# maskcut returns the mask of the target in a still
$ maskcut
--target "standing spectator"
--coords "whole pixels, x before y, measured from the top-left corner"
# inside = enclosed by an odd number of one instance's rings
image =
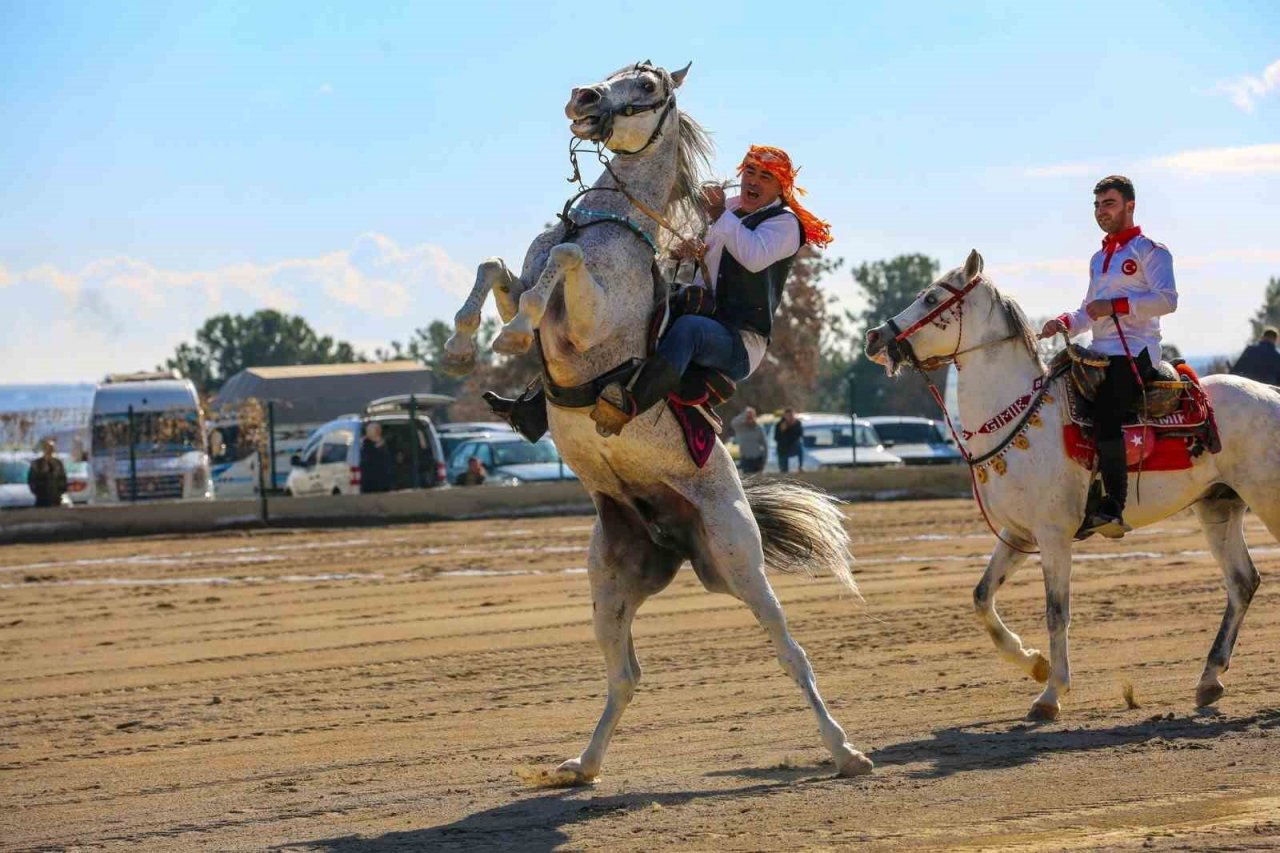
[[[789,459],[794,456],[797,460],[797,471],[803,470],[803,442],[804,430],[803,425],[796,416],[793,408],[786,408],[783,417],[776,428],[776,444],[780,471],[789,472]]]
[[[1246,348],[1231,370],[1232,374],[1237,375],[1270,385],[1280,385],[1280,354],[1277,350],[1278,330],[1272,327],[1266,327],[1257,343]]]
[[[393,486],[393,477],[391,453],[383,438],[381,426],[378,422],[369,422],[365,428],[365,435],[361,447],[361,493],[375,493],[392,491]]]
[[[42,443],[42,455],[31,463],[28,474],[28,486],[35,498],[37,507],[56,507],[61,505],[62,496],[67,492],[68,485],[65,469],[62,462],[54,455],[56,447],[54,439],[45,439]]]
[[[740,452],[739,464],[743,474],[759,474],[764,469],[767,455],[767,437],[763,427],[758,423],[756,409],[749,407],[733,419],[732,423]]]
[[[475,456],[471,456],[468,460],[468,465],[467,470],[459,474],[455,479],[455,485],[460,486],[476,486],[483,485],[487,476],[487,472],[479,458]]]

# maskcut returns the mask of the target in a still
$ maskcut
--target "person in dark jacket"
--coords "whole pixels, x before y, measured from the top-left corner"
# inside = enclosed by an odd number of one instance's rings
[[[806,243],[822,248],[831,242],[830,226],[805,209],[795,198],[804,191],[795,185],[796,172],[787,153],[777,148],[752,145],[740,165],[741,195],[727,199],[720,186],[704,189],[704,207],[711,222],[705,242],[693,241],[681,246],[680,256],[702,258],[708,281],[700,269],[692,285],[677,295],[677,306],[689,306],[675,321],[630,383],[614,382],[603,388],[591,416],[602,436],[617,435],[635,417],[661,401],[676,388],[689,365],[694,364],[718,370],[736,382],[746,379],[762,362],[771,335],[773,318],[782,298],[792,261]]]
[[[789,472],[789,459],[794,456],[797,461],[797,470],[802,470],[803,460],[803,442],[804,430],[802,422],[797,418],[793,409],[787,407],[781,420],[775,428],[775,440],[780,471]]]
[[[54,440],[46,439],[42,444],[42,455],[31,463],[28,473],[28,486],[35,498],[37,507],[57,507],[61,505],[62,496],[67,492],[68,486],[66,473],[62,462],[55,455],[56,446]]]
[[[391,452],[383,439],[381,425],[376,422],[369,422],[365,428],[365,436],[361,445],[361,493],[374,493],[391,491],[393,487],[393,476]]]
[[[466,470],[461,473],[455,478],[454,485],[461,486],[476,486],[483,485],[487,476],[487,472],[479,458],[475,456],[471,456],[468,460],[468,466]]]
[[[1276,328],[1266,327],[1257,343],[1246,348],[1231,370],[1232,374],[1237,375],[1270,385],[1280,385],[1280,353],[1277,349],[1278,332]]]

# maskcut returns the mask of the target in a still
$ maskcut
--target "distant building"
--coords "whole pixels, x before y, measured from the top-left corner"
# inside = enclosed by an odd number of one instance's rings
[[[432,393],[435,379],[431,371],[418,362],[403,360],[389,362],[309,365],[247,368],[229,378],[210,404],[214,411],[228,411],[245,401],[256,400],[264,404],[273,403],[277,423],[318,425],[344,414],[361,412],[367,403],[374,399],[401,394]]]

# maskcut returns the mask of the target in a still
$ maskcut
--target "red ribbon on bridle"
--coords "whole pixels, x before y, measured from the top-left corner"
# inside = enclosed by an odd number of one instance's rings
[[[919,370],[926,371],[936,369],[945,364],[954,362],[961,353],[960,349],[963,333],[963,299],[982,282],[981,274],[976,274],[963,288],[956,288],[943,281],[936,282],[939,286],[953,294],[930,310],[920,319],[904,330],[899,330],[894,320],[890,318],[886,324],[894,335],[892,345],[904,358],[899,358]],[[909,338],[923,327],[933,322],[953,306],[956,308],[956,317],[959,327],[955,349],[950,355],[932,357],[923,361],[917,358],[909,342]]]

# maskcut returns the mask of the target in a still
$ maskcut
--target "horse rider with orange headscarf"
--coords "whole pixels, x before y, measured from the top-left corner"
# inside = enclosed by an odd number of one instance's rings
[[[721,187],[704,188],[704,207],[712,223],[702,241],[690,241],[681,246],[682,257],[700,257],[704,262],[692,285],[682,290],[674,301],[681,312],[629,385],[614,382],[604,388],[591,415],[602,435],[616,435],[629,421],[673,393],[691,363],[718,370],[736,382],[747,378],[762,362],[771,334],[773,321],[794,257],[806,243],[824,247],[832,241],[829,225],[813,215],[796,200],[804,191],[794,183],[797,170],[783,149],[752,145],[739,167],[741,194],[727,199]]]

